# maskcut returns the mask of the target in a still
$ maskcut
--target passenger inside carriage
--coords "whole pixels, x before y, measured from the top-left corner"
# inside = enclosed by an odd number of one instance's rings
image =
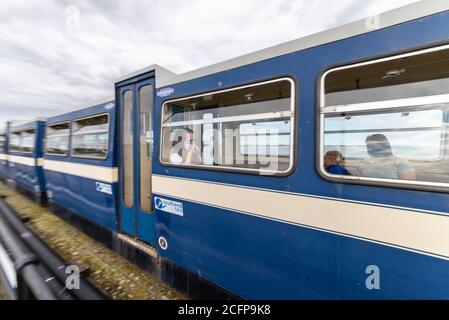
[[[175,135],[175,142],[172,148],[170,156],[170,162],[174,164],[180,164],[197,165],[202,163],[201,153],[201,149],[196,140],[193,130],[186,128],[176,130]]]
[[[349,175],[349,173],[346,169],[342,164],[344,159],[343,160],[343,155],[338,151],[333,150],[335,151],[329,151],[325,154],[324,159],[324,165],[327,172],[332,174],[341,175]]]
[[[366,137],[366,142],[367,152],[369,156],[368,158],[364,159],[357,170],[360,176],[377,178],[390,179],[416,180],[416,173],[414,168],[408,160],[395,156],[393,153],[390,142],[386,136],[382,134],[374,134]]]

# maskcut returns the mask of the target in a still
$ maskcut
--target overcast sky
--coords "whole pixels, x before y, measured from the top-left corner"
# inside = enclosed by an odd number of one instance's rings
[[[116,78],[154,63],[159,64],[177,73],[184,72],[347,23],[414,2],[414,0],[221,0],[15,0],[0,0],[0,129],[8,119],[24,120],[38,116],[44,116],[85,103],[113,95],[113,83]]]

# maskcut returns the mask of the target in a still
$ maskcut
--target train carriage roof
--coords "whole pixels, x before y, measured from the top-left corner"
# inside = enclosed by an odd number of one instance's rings
[[[227,70],[269,59],[275,57],[333,42],[356,36],[403,23],[449,10],[449,0],[423,0],[381,14],[311,35],[247,54],[222,62],[201,68],[182,74],[176,74],[158,65],[153,65],[137,71],[116,80],[116,83],[125,80],[152,70],[156,70],[156,86],[159,88]],[[377,24],[375,30],[373,27],[373,20]]]
[[[34,119],[22,121],[11,121],[10,124],[10,131],[20,131],[24,130],[33,129],[36,127],[36,123],[39,122],[44,122],[47,120],[43,117],[39,117]]]
[[[97,114],[101,112],[107,112],[115,107],[115,97],[108,97],[99,100],[88,103],[82,104],[55,114],[50,115],[46,117],[47,123],[52,124],[63,121],[71,120],[72,118],[76,118],[80,116],[88,116]],[[106,107],[110,105],[113,107]]]

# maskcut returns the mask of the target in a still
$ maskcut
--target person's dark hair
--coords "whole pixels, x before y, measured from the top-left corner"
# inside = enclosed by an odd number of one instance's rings
[[[367,147],[369,142],[370,143],[381,145],[382,150],[380,154],[377,154],[384,157],[391,156],[393,156],[392,148],[390,143],[387,137],[383,134],[374,134],[367,137],[365,143],[366,141],[367,145]],[[374,154],[371,152],[370,151],[370,147],[368,147],[368,149],[368,153],[372,155]]]
[[[177,139],[177,140],[172,142],[172,147],[174,147],[180,143],[181,143],[184,138],[185,140],[186,135],[189,134],[193,134],[194,132],[192,129],[184,127],[184,128],[177,129],[180,134],[178,134]],[[183,156],[183,147],[181,146],[178,151],[178,155],[181,156]]]
[[[187,134],[192,134],[195,132],[192,129],[188,128],[181,128],[176,130],[180,132],[181,133],[183,134],[178,134],[177,139],[177,140],[172,142],[172,146],[174,146],[181,142],[186,135]]]

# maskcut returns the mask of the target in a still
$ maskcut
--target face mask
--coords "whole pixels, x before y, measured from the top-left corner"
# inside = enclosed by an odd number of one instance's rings
[[[192,146],[193,145],[189,142],[185,142],[184,147],[186,150],[190,150]]]
[[[367,145],[367,153],[374,157],[381,157],[386,155],[387,154],[385,145],[381,144],[371,144]]]

